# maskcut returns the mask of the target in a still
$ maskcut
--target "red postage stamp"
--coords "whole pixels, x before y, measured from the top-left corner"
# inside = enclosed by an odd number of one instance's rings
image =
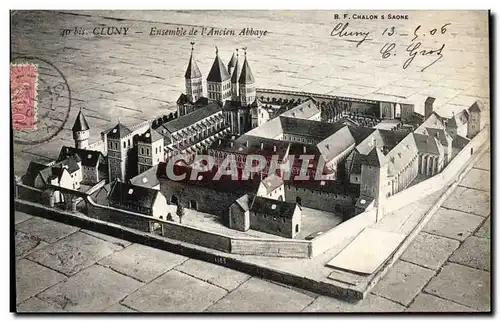
[[[25,63],[27,64],[11,64],[10,74],[11,92],[12,125],[14,130],[23,130],[36,129],[37,102],[38,78],[37,65]]]

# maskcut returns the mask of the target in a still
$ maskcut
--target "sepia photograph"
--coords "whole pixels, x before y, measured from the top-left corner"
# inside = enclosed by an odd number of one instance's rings
[[[394,313],[492,313],[491,254],[491,107],[491,12],[483,10],[10,10],[10,65],[11,224],[11,312],[23,313]]]

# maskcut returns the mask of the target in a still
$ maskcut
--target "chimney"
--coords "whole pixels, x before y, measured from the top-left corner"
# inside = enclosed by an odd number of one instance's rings
[[[424,109],[424,118],[426,119],[432,114],[433,110],[433,103],[434,105],[435,98],[431,97],[429,97],[425,100]]]

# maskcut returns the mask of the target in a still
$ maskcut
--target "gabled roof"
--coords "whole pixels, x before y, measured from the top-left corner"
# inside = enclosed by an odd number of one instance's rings
[[[273,216],[292,218],[295,212],[295,208],[299,206],[295,203],[275,200],[256,196],[253,201],[251,207],[251,211],[257,213],[265,214]]]
[[[217,53],[209,73],[206,80],[210,82],[222,82],[228,80],[230,77],[226,67],[222,61]]]
[[[60,151],[57,161],[58,162],[62,161],[66,159],[71,156],[77,156],[81,161],[83,166],[89,167],[93,167],[97,166],[99,162],[103,163],[105,159],[103,155],[100,151],[81,149],[67,146],[63,146]]]
[[[439,151],[435,138],[430,136],[417,133],[413,133],[413,134],[418,152],[422,153],[433,154],[439,155]]]
[[[386,160],[383,154],[378,147],[372,147],[371,151],[366,155],[362,155],[362,164],[368,165],[371,166],[379,167],[384,164],[385,164]]]
[[[245,58],[241,72],[241,74],[238,81],[241,84],[253,84],[256,82],[255,81],[254,77],[247,60],[246,55]]]
[[[66,167],[69,173],[72,174],[77,171],[80,170],[80,165],[79,167],[78,163],[80,159],[78,155],[71,155],[64,160],[54,165],[55,168],[62,168]]]
[[[467,138],[463,137],[459,135],[456,135],[452,142],[452,146],[454,149],[458,149],[460,150],[464,148],[469,142],[470,140]]]
[[[110,139],[120,139],[132,133],[132,131],[127,127],[120,123],[119,123],[107,133],[107,138]]]
[[[426,130],[429,136],[434,137],[439,140],[440,143],[444,146],[448,146],[447,134],[443,129],[427,128],[426,129]]]
[[[272,174],[261,181],[265,188],[268,193],[276,189],[284,184],[284,183],[283,179],[275,174]]]
[[[108,197],[109,201],[119,206],[121,205],[130,207],[131,206],[146,208],[151,210],[159,192],[158,190],[133,185],[128,183],[124,183],[119,181],[115,181],[112,185],[110,193]]]
[[[183,93],[181,93],[177,101],[176,100],[176,104],[181,105],[183,105],[190,102],[187,95]]]
[[[248,211],[249,209],[250,198],[248,194],[246,194],[240,197],[241,198],[236,199],[235,203],[244,211]]]
[[[138,136],[138,142],[149,143],[153,143],[163,139],[163,136],[158,133],[158,132],[151,128],[149,128],[146,132],[141,135]]]
[[[456,114],[451,118],[449,120],[447,123],[447,126],[450,127],[457,128],[462,126],[466,124],[468,120],[468,113],[465,109],[460,112]]]
[[[469,112],[481,112],[483,109],[484,108],[481,102],[479,101],[475,101],[477,102],[474,102],[472,106],[468,108]]]
[[[353,137],[348,127],[344,125],[344,127],[340,129],[328,137],[317,144],[319,150],[327,162],[331,160],[342,153],[350,147],[356,144],[356,142]]]
[[[217,139],[211,144],[209,148],[214,150],[243,155],[256,154],[269,157],[274,155],[278,155],[280,159],[281,159],[287,155],[290,148],[291,143],[285,141],[247,135],[243,135],[234,140],[228,137]]]
[[[89,130],[89,126],[81,110],[80,110],[77,116],[74,124],[72,128],[72,131],[84,131]]]
[[[139,186],[148,188],[152,188],[160,184],[159,179],[158,181],[157,174],[158,166],[156,165],[129,180],[132,185]]]
[[[408,165],[410,161],[414,158],[418,151],[415,140],[415,137],[410,133],[390,151],[385,157],[388,163],[388,175],[391,176],[397,175],[404,167]]]
[[[195,123],[211,116],[221,111],[221,107],[216,103],[212,103],[202,108],[200,108],[190,113],[172,120],[164,124],[163,123],[163,127],[172,133],[187,127]],[[162,135],[162,130],[158,132]]]
[[[321,111],[317,106],[313,99],[309,99],[291,109],[281,114],[281,116],[305,119],[309,119],[314,116],[322,112]]]
[[[337,131],[344,127],[345,125],[333,123],[326,123],[318,121],[312,120],[301,119],[292,117],[281,116],[279,117],[284,134],[293,134],[307,136],[312,137],[323,140]]]
[[[31,161],[25,174],[22,178],[22,180],[23,184],[34,187],[33,186],[35,185],[35,180],[38,175],[39,175],[40,171],[44,170],[44,169],[48,168],[48,166],[39,162],[33,161]]]
[[[200,78],[203,76],[202,75],[194,57],[193,52],[191,52],[191,54],[187,68],[185,74],[185,78],[188,79],[193,79]]]
[[[160,184],[164,184],[168,185],[173,184],[182,184],[187,189],[203,188],[209,190],[230,195],[232,200],[227,199],[223,202],[230,201],[230,204],[243,195],[247,193],[255,194],[260,184],[260,179],[257,178],[253,179],[234,181],[230,175],[222,175],[219,180],[214,180],[214,177],[217,173],[218,168],[214,167],[209,171],[199,172],[195,180],[191,180],[191,175],[192,167],[180,165],[174,165],[174,173],[177,175],[186,174],[183,180],[173,180],[168,176],[167,169],[168,162],[160,162],[158,165],[157,177],[159,178]]]

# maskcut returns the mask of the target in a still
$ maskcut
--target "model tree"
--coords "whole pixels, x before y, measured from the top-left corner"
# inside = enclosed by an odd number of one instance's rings
[[[176,214],[179,218],[179,222],[182,223],[182,218],[185,214],[184,208],[180,203],[180,201],[177,206]]]

